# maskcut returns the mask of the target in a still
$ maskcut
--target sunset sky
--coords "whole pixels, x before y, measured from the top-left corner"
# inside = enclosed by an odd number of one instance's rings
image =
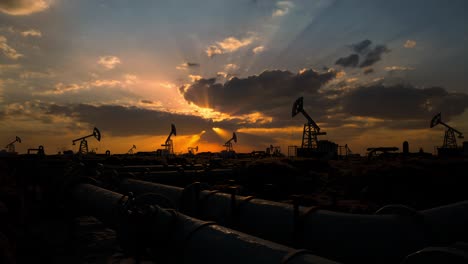
[[[431,117],[442,111],[442,120],[463,132],[468,132],[468,11],[468,0],[361,0],[357,1],[317,0],[276,1],[270,0],[138,0],[0,0],[0,143],[6,145],[18,136],[23,140],[15,146],[19,153],[43,144],[47,154],[79,147],[71,144],[73,139],[93,133],[93,127],[98,127],[102,133],[101,143],[89,138],[89,147],[99,152],[125,153],[135,144],[138,151],[153,151],[161,147],[173,123],[177,126],[177,136],[173,137],[176,153],[187,153],[187,147],[199,146],[199,151],[220,151],[235,130],[239,140],[233,147],[238,152],[262,151],[271,144],[281,146],[283,153],[287,153],[287,145],[301,145],[302,127],[306,120],[303,116],[291,117],[292,104],[300,96],[304,96],[304,108],[327,134],[319,138],[333,141],[340,145],[348,144],[353,151],[363,154],[368,146],[400,146],[404,140],[409,140],[411,152],[423,147],[428,153],[443,142],[444,127],[429,128]]]

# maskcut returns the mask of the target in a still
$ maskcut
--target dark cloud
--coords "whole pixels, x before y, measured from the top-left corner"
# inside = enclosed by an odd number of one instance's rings
[[[347,57],[343,57],[338,59],[335,63],[336,65],[340,65],[344,67],[356,67],[359,63],[359,55],[357,54],[352,54]]]
[[[312,106],[317,112],[324,113],[325,109],[326,100],[321,100],[318,90],[329,81],[335,78],[336,72],[330,71],[322,73],[308,69],[296,74],[286,71],[277,70],[264,72],[259,75],[250,76],[246,78],[239,78],[235,77],[223,84],[217,83],[215,78],[211,79],[203,79],[199,80],[187,87],[182,87],[180,90],[186,100],[199,106],[211,108],[221,112],[228,113],[232,115],[240,115],[260,112],[273,118],[276,123],[282,120],[291,120],[290,114],[292,103],[300,96],[306,96],[306,102]]]
[[[186,66],[189,67],[198,67],[201,65],[199,63],[191,62],[186,62]]]
[[[363,72],[365,75],[369,74],[374,73],[374,69],[372,68],[365,68],[363,71]]]
[[[432,117],[433,113],[442,112],[447,119],[462,113],[468,108],[468,95],[461,93],[448,93],[445,89],[438,87],[419,89],[409,85],[401,85],[385,86],[380,84],[357,88],[348,94],[344,95],[341,99],[341,104],[344,112],[354,116],[363,116],[379,118],[387,120],[406,120],[418,125],[424,124],[425,128]]]
[[[356,53],[358,53],[362,54],[366,52],[368,48],[372,43],[373,42],[367,39],[352,45],[351,46]]]
[[[145,135],[165,135],[170,129],[170,124],[173,123],[176,125],[179,134],[194,134],[212,127],[212,122],[197,116],[177,114],[134,107],[128,107],[113,105],[108,105],[96,106],[84,104],[67,105],[66,106],[54,105],[49,106],[47,114],[54,115],[62,115],[74,117],[78,122],[85,122],[97,127],[101,130],[116,136]]]
[[[142,100],[139,102],[146,104],[153,104],[154,102],[150,100]]]
[[[381,58],[382,54],[387,53],[391,52],[390,51],[385,45],[379,45],[367,53],[363,61],[360,65],[361,68],[370,66],[381,60]]]
[[[367,39],[355,44],[351,45],[351,47],[355,53],[352,54],[346,57],[342,57],[338,59],[335,63],[336,65],[340,65],[344,67],[357,67],[358,65],[362,68],[366,67],[371,66],[382,59],[382,55],[385,53],[389,53],[391,50],[384,45],[378,45],[373,48],[371,46],[372,42]],[[358,54],[360,54],[364,57],[360,65],[359,64],[360,59]],[[367,74],[371,72],[363,72]]]

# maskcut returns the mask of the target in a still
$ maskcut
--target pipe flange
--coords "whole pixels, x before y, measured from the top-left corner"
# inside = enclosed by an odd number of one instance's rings
[[[286,264],[292,261],[292,259],[293,259],[299,256],[307,254],[313,254],[309,251],[304,249],[300,249],[292,251],[291,252],[284,256],[282,260],[281,259],[281,264]]]
[[[387,205],[377,210],[374,214],[377,215],[396,215],[401,216],[410,217],[418,221],[423,221],[424,217],[423,214],[413,208],[412,208],[408,206],[396,204],[390,204],[392,205]]]
[[[201,187],[201,183],[199,182],[195,182],[191,184],[190,184],[184,188],[182,192],[178,203],[179,207],[179,211],[189,215],[193,215],[197,213],[198,213],[198,208],[200,197]]]
[[[156,205],[164,209],[176,209],[176,207],[169,198],[166,197],[162,195],[154,193],[144,193],[144,194],[137,196],[134,201],[134,205],[138,207],[140,206],[147,205]]]
[[[411,254],[406,257],[402,263],[403,264],[412,264],[435,263],[440,263],[459,264],[468,263],[468,251],[459,248],[449,247],[428,247],[421,250]]]

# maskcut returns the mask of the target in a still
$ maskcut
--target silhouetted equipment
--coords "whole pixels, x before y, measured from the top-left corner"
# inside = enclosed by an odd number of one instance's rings
[[[281,150],[280,146],[275,146],[271,145],[267,148],[266,149],[266,154],[272,156],[281,156]]]
[[[354,155],[352,151],[346,143],[344,146],[339,146],[339,155],[343,157],[347,157],[353,155]]]
[[[409,145],[408,141],[404,141],[403,144],[403,153],[404,155],[408,155],[409,153]]]
[[[431,122],[430,126],[431,128],[439,124],[443,125],[447,128],[445,132],[444,141],[442,147],[436,147],[438,155],[441,156],[447,156],[445,157],[454,156],[458,156],[462,155],[463,150],[457,146],[456,138],[455,134],[457,134],[460,139],[464,138],[462,133],[459,131],[443,122],[442,123],[441,113],[435,115],[431,121]]]
[[[127,154],[132,155],[134,154],[134,151],[132,150],[136,149],[136,146],[134,145],[133,144],[132,148],[129,149],[127,153]]]
[[[394,152],[399,150],[399,148],[397,147],[376,147],[374,148],[367,148],[369,158],[375,155],[376,152],[382,152],[382,156],[383,154],[384,156],[389,154],[389,152]]]
[[[164,151],[164,155],[172,155],[174,154],[173,147],[173,143],[172,138],[171,140],[172,135],[176,136],[176,128],[174,124],[171,124],[171,129],[170,133],[167,138],[164,144],[161,144],[161,146],[165,147]]]
[[[311,149],[317,149],[318,145],[318,140],[317,135],[326,135],[326,132],[320,132],[320,128],[311,117],[307,114],[303,108],[303,97],[300,97],[294,102],[292,110],[292,117],[296,116],[298,113],[302,113],[309,123],[304,124],[302,143],[301,147]]]
[[[81,154],[87,154],[88,152],[88,144],[86,138],[93,137],[95,137],[99,142],[101,138],[101,134],[98,128],[94,127],[93,132],[92,134],[79,138],[76,139],[72,141],[72,142],[74,146],[77,141],[80,141],[80,145],[78,153]]]
[[[202,190],[194,185],[183,188],[124,178],[120,185],[121,190],[139,195],[147,193],[154,193],[165,197],[184,214],[195,215],[202,220],[213,221],[222,225],[233,225],[237,230],[275,242],[311,250],[318,255],[335,259],[348,263],[398,263],[407,255],[428,245],[432,245],[463,241],[468,234],[466,224],[468,220],[467,201],[420,211],[396,205],[383,207],[373,215],[359,214],[352,214],[322,210],[316,206],[308,207],[264,200],[248,196],[231,195],[210,190]],[[363,253],[362,248],[368,249]]]
[[[459,139],[464,139],[463,134],[459,131],[443,122],[442,123],[441,113],[439,113],[435,116],[434,116],[431,122],[430,126],[431,128],[439,124],[440,124],[446,127],[447,129],[445,132],[444,140],[442,148],[457,148],[457,146],[455,134],[457,134]]]
[[[192,155],[194,155],[197,151],[198,153],[198,146],[194,147],[188,147],[188,153]]]
[[[30,154],[35,151],[38,154],[36,155],[41,155],[39,156],[45,155],[44,147],[41,145],[36,149],[28,149],[27,153]]]
[[[21,143],[21,138],[17,136],[16,136],[15,140],[8,144],[7,144],[5,148],[9,149],[8,150],[8,152],[12,153],[16,152],[15,149],[15,144],[16,142]]]
[[[237,136],[235,132],[233,132],[233,134],[232,138],[227,141],[223,146],[226,147],[226,152],[234,152],[232,145],[232,141],[235,141],[233,142],[237,143]]]
[[[241,263],[251,264],[256,263],[332,264],[337,262],[313,255],[306,251],[296,249],[268,241],[221,226],[214,222],[207,222],[190,217],[172,209],[170,201],[163,196],[152,193],[148,193],[134,197],[133,194],[125,195],[101,188],[91,184],[82,183],[74,185],[66,191],[64,199],[71,205],[65,207],[75,213],[94,216],[109,227],[116,230],[119,243],[127,255],[140,257],[142,252],[157,252],[157,254],[149,254],[156,263],[224,263],[228,264]],[[89,178],[89,182],[94,180]]]

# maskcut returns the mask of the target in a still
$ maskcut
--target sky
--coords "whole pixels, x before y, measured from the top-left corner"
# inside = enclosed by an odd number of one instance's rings
[[[173,138],[175,153],[186,153],[188,148],[198,146],[199,151],[220,151],[235,131],[239,142],[232,144],[238,153],[264,149],[271,145],[280,146],[283,153],[287,153],[288,146],[301,144],[303,126],[307,121],[302,115],[291,116],[292,105],[297,98],[304,97],[304,109],[327,135],[318,137],[342,145],[347,144],[353,152],[364,154],[367,147],[390,146],[401,147],[403,141],[409,141],[410,151],[424,150],[430,152],[443,143],[444,127],[429,127],[432,117],[441,111],[443,121],[464,133],[468,130],[468,29],[468,2],[464,0],[439,1],[435,0],[361,0],[357,1],[329,0],[297,0],[285,1],[263,0],[162,0],[158,1],[146,0],[0,0],[0,142],[5,145],[20,137],[23,141],[16,144],[16,150],[21,153],[43,144],[47,155],[79,147],[72,145],[72,140],[92,133],[94,126],[102,132],[101,142],[89,137],[89,147],[97,152],[126,153],[134,144],[139,152],[160,149],[175,123],[177,134]]]

